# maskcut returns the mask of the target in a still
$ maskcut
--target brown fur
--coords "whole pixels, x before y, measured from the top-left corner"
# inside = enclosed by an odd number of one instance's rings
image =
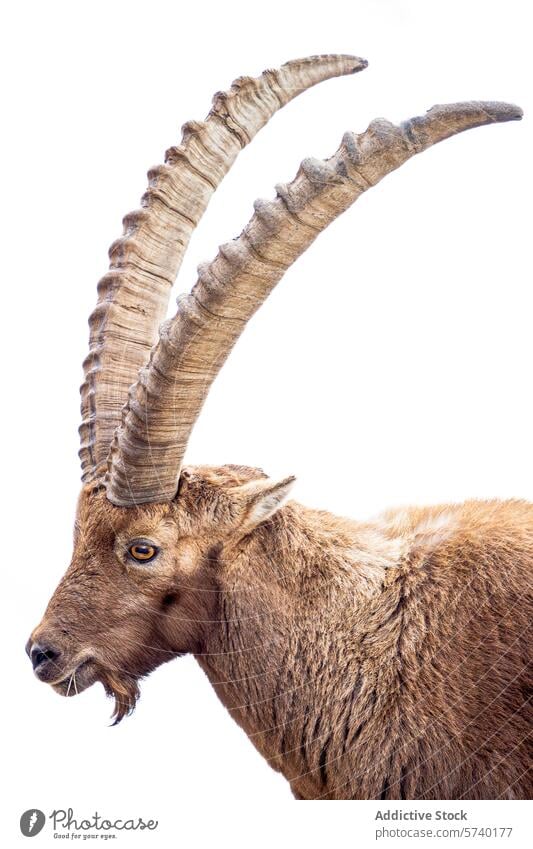
[[[62,654],[48,680],[59,692],[72,694],[99,679],[115,697],[117,721],[135,706],[138,680],[162,663],[184,652],[193,652],[227,708],[270,764],[285,775],[298,799],[423,799],[528,798],[531,793],[529,736],[531,727],[529,654],[531,613],[531,564],[533,560],[533,505],[520,501],[468,502],[462,505],[393,511],[363,524],[289,502],[275,511],[289,484],[273,484],[259,470],[228,466],[188,468],[182,475],[178,496],[172,503],[131,508],[113,507],[100,486],[87,485],[79,499],[73,560],[32,637],[60,646]],[[123,558],[129,540],[141,536],[154,540],[162,549],[156,561],[140,569]],[[267,504],[273,509],[265,521],[257,509]]]

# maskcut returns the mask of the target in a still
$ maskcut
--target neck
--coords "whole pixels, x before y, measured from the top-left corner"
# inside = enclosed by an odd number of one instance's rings
[[[269,763],[285,775],[297,796],[332,798],[327,764],[351,747],[358,716],[368,710],[361,649],[371,610],[382,595],[387,567],[397,564],[401,553],[396,542],[387,538],[370,525],[361,525],[291,503],[247,538],[236,556],[220,566],[218,621],[197,658],[224,704]]]

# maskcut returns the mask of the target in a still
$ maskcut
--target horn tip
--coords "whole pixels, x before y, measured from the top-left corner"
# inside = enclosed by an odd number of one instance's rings
[[[441,111],[467,116],[479,113],[483,123],[497,122],[504,122],[517,120],[521,120],[523,116],[523,110],[518,106],[512,103],[497,101],[468,101],[463,103],[451,104],[443,106],[436,106],[429,112],[436,111]]]
[[[288,61],[281,66],[281,71],[296,72],[298,73],[304,71],[316,75],[317,81],[337,76],[351,75],[361,71],[368,67],[368,61],[358,56],[349,54],[321,54]]]
[[[480,103],[485,112],[486,111],[496,122],[501,122],[521,120],[523,116],[523,111],[518,105],[506,102],[492,101]]]
[[[357,72],[357,71],[366,69],[370,63],[366,59],[353,56],[352,60],[354,64],[353,73]]]
[[[355,73],[363,70],[367,68],[369,63],[367,59],[349,54],[339,55],[338,59],[342,61],[346,68],[346,73]]]

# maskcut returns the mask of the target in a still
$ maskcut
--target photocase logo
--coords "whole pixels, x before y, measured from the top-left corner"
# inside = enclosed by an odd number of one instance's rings
[[[78,817],[73,808],[67,809],[55,809],[49,814],[50,826],[54,833],[54,837],[66,838],[79,837],[83,834],[84,839],[88,837],[100,837],[104,839],[117,836],[116,832],[128,831],[153,831],[157,829],[159,824],[158,820],[150,819],[145,819],[141,816],[127,817],[120,817],[112,820],[96,811],[89,816]],[[20,819],[20,828],[23,835],[27,837],[33,837],[40,833],[46,823],[46,816],[41,810],[33,808],[24,812]]]
[[[20,819],[20,828],[23,835],[27,837],[33,837],[40,833],[45,823],[45,815],[40,809],[29,809],[23,813]]]

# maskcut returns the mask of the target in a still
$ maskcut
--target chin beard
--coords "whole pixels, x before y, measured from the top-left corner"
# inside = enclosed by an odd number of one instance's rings
[[[112,725],[116,725],[121,722],[124,717],[132,714],[135,708],[137,701],[140,696],[140,692],[138,684],[138,679],[132,676],[123,676],[113,671],[103,670],[100,679],[108,696],[114,698],[115,704],[111,718],[113,721]]]

